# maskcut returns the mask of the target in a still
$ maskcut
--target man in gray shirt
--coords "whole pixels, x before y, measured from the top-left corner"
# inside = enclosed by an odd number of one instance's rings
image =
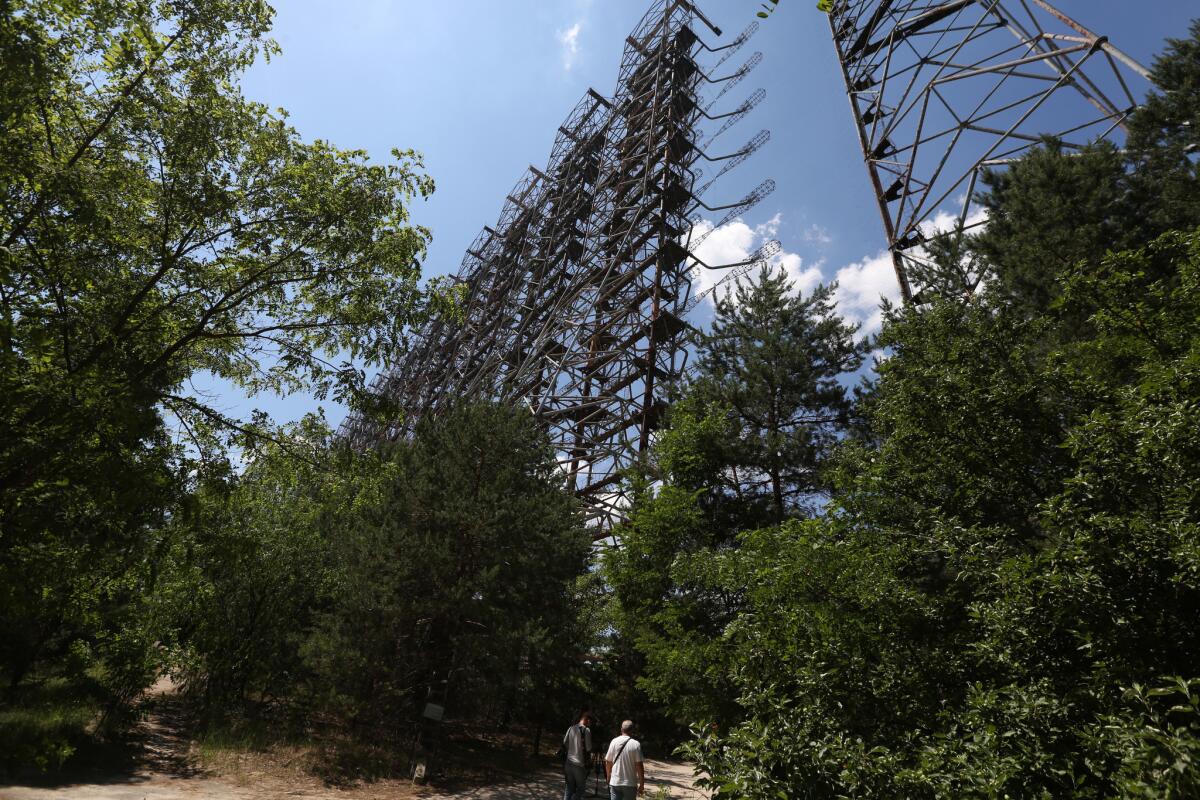
[[[567,730],[563,738],[563,749],[565,753],[564,768],[566,784],[563,800],[582,800],[590,764],[592,748],[592,737],[590,729],[591,717],[588,711],[584,710],[581,714],[578,722]]]

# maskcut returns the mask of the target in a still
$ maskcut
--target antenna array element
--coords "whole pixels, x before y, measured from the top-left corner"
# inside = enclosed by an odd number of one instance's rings
[[[737,121],[762,99],[760,92],[723,115],[700,96],[707,86],[722,94],[745,77],[762,57],[756,53],[739,68],[719,75],[701,65],[709,52],[722,62],[745,43],[756,25],[722,48],[705,44],[695,30],[721,35],[692,3],[681,0],[657,0],[625,43],[617,87],[610,99],[590,89],[560,127],[547,165],[530,169],[510,192],[495,227],[485,227],[468,250],[456,277],[465,296],[459,317],[435,319],[414,333],[412,347],[375,381],[374,390],[398,403],[404,417],[385,424],[360,415],[350,418],[340,432],[358,447],[404,436],[418,419],[464,397],[480,397],[521,404],[547,423],[566,481],[587,502],[598,539],[606,534],[625,508],[621,471],[635,462],[663,417],[667,392],[685,370],[684,336],[694,265],[688,243],[700,204],[697,161],[741,162],[766,141],[763,133],[729,156],[710,155],[699,148],[701,120]],[[741,214],[773,189],[770,181],[735,203],[710,207]]]

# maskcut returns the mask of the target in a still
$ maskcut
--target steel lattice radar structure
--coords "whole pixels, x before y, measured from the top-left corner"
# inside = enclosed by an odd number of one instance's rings
[[[615,93],[610,97],[590,89],[561,125],[546,166],[530,168],[508,195],[495,226],[486,226],[469,248],[456,277],[463,299],[460,315],[435,319],[413,334],[410,350],[376,379],[374,390],[402,410],[389,424],[359,414],[348,418],[340,433],[359,447],[404,436],[416,421],[463,397],[480,397],[523,405],[547,423],[566,481],[586,502],[598,538],[606,535],[626,507],[621,475],[648,446],[672,387],[687,370],[686,316],[702,297],[691,290],[694,270],[728,268],[726,279],[744,274],[779,251],[774,241],[739,264],[706,264],[695,257],[696,230],[712,231],[756,205],[775,188],[769,179],[741,199],[709,205],[704,198],[717,181],[760,149],[771,137],[763,130],[737,149],[722,148],[720,138],[764,100],[760,89],[739,103],[725,99],[763,59],[757,52],[736,67],[725,66],[755,32],[756,23],[725,45],[718,29],[688,0],[657,0],[626,40]],[[1146,86],[1147,71],[1113,45],[1041,0],[823,0],[903,299],[921,301],[913,280],[929,260],[924,245],[945,224],[958,237],[986,221],[974,200],[981,171],[1000,168],[1050,136],[1070,150],[1104,138],[1121,139],[1123,123]],[[703,211],[722,215],[713,227],[695,225]]]
[[[621,471],[636,461],[662,417],[669,389],[686,370],[685,316],[700,298],[691,291],[694,270],[731,267],[734,275],[770,258],[779,248],[774,241],[738,265],[704,264],[693,257],[695,221],[702,210],[724,215],[718,226],[753,207],[775,188],[769,179],[742,198],[710,205],[701,199],[720,177],[747,159],[770,138],[766,131],[756,134],[743,146],[721,152],[719,138],[764,99],[760,90],[738,104],[726,98],[763,58],[757,52],[738,66],[725,66],[753,34],[756,23],[727,44],[719,44],[721,33],[692,2],[657,0],[626,40],[616,90],[610,98],[590,89],[560,127],[549,160],[543,168],[530,167],[508,195],[496,225],[485,227],[469,248],[456,277],[463,297],[459,316],[435,319],[414,333],[412,347],[376,380],[373,391],[394,401],[403,414],[389,425],[359,414],[348,419],[340,432],[358,447],[403,436],[417,420],[465,396],[522,404],[547,423],[566,480],[585,501],[598,539],[607,534],[625,506]]]
[[[1135,96],[1148,87],[1148,71],[1110,43],[1042,0],[824,0],[854,119],[904,300],[911,303],[922,287],[912,285],[928,255],[922,246],[950,216],[950,231],[959,236],[986,221],[974,201],[981,171],[1000,168],[1050,136],[1069,150],[1107,137],[1119,141],[1126,116],[1139,104]]]

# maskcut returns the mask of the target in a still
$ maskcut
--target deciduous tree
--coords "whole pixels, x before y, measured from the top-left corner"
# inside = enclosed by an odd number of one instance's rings
[[[362,397],[362,365],[376,364],[402,344],[405,325],[426,311],[429,297],[419,284],[419,265],[429,233],[409,221],[407,204],[433,190],[415,154],[398,152],[390,163],[371,162],[365,153],[302,139],[283,114],[243,98],[236,83],[247,65],[276,51],[267,34],[273,11],[261,0],[73,2],[14,0],[0,5],[0,485],[0,668],[13,685],[39,663],[59,663],[64,653],[107,649],[140,667],[119,683],[126,694],[137,691],[148,670],[132,653],[149,645],[129,617],[151,586],[158,537],[193,474],[186,461],[232,435],[262,436],[270,429],[261,419],[231,419],[191,383],[218,378],[252,393],[307,391],[355,402]]]

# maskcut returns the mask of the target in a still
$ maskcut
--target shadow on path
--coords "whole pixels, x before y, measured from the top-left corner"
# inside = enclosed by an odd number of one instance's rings
[[[412,786],[407,780],[388,780],[339,789],[315,783],[255,775],[218,777],[201,769],[188,757],[190,728],[183,701],[167,687],[156,686],[144,703],[145,716],[124,742],[103,745],[87,753],[85,766],[54,776],[21,775],[13,785],[0,785],[0,800],[293,800],[300,797],[321,800],[547,800],[563,796],[564,779],[560,769],[518,758],[508,763],[496,763],[486,746],[466,747],[467,761],[475,766],[461,783],[423,789]],[[707,796],[693,787],[690,765],[647,760],[647,798],[660,786],[668,787],[672,800],[701,800]],[[590,775],[584,797],[608,799],[607,785]]]
[[[0,800],[16,797],[83,796],[101,798],[140,797],[149,782],[188,781],[208,777],[188,759],[189,736],[182,701],[170,691],[172,687],[168,684],[154,686],[138,711],[144,716],[123,739],[118,741],[94,743],[83,748],[76,756],[76,766],[51,774],[32,772],[14,776],[14,785],[0,787]]]
[[[556,770],[546,770],[528,778],[479,787],[445,789],[423,796],[421,800],[543,800],[561,797],[564,787],[564,776]],[[659,786],[668,788],[672,800],[704,800],[708,795],[692,785],[694,779],[690,765],[649,760],[646,763],[646,797],[651,797]],[[607,787],[602,778],[598,783],[594,776],[590,776],[586,785],[585,798],[601,797],[606,800],[609,796]]]

